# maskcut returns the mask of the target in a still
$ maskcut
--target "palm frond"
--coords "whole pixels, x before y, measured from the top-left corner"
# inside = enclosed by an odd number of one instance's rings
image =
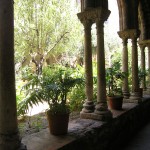
[[[28,112],[29,108],[33,108],[34,105],[38,105],[40,102],[43,103],[43,99],[42,101],[43,97],[42,89],[41,91],[39,90],[37,91],[38,90],[33,91],[31,92],[33,93],[31,93],[18,104],[18,113],[17,111],[18,115],[25,114]]]

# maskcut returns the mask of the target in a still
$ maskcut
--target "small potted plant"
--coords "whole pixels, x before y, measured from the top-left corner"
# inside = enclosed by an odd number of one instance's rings
[[[24,111],[34,104],[38,104],[40,102],[46,102],[49,104],[49,108],[46,112],[49,124],[50,132],[55,135],[59,135],[66,134],[68,130],[69,114],[70,112],[69,103],[67,100],[67,96],[68,94],[74,86],[84,83],[82,78],[74,77],[73,74],[73,69],[69,68],[52,67],[43,71],[42,75],[38,76],[35,75],[35,77],[28,81],[23,87],[24,90],[25,88],[26,93],[26,97],[19,105],[19,112]]]
[[[121,110],[122,108],[123,99],[122,90],[122,83],[123,79],[126,75],[126,73],[121,71],[120,70],[120,64],[119,62],[115,62],[113,63],[111,68],[107,68],[106,71],[106,79],[107,95],[107,99],[109,108],[112,109]]]

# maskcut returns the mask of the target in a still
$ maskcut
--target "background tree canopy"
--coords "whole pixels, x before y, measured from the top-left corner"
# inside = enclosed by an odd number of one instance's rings
[[[83,46],[82,45],[83,34],[81,34],[82,30],[82,25],[77,18],[76,13],[79,12],[79,5],[76,1],[64,0],[15,0],[15,48],[16,64],[19,63],[21,67],[28,65],[32,60],[32,62],[36,68],[43,65],[46,61],[47,64],[60,61],[63,57],[68,56],[76,56],[81,50]],[[71,61],[76,58],[71,58]],[[41,70],[36,70],[39,71]]]

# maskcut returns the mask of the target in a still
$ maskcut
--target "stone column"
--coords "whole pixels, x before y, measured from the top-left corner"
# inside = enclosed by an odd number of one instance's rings
[[[150,45],[148,45],[148,87],[150,90]]]
[[[14,13],[13,6],[13,1],[11,0],[1,0],[0,3],[0,150],[15,150],[19,149],[21,144],[20,142],[20,138],[18,132],[17,119],[16,104],[15,83],[14,61],[14,20],[13,11]]]
[[[97,19],[96,17],[96,21],[97,37],[97,103],[95,109],[95,114],[97,114],[99,118],[102,118],[99,120],[103,120],[103,118],[111,117],[111,114],[109,110],[108,109],[106,98],[106,87],[105,70],[105,60],[104,43],[104,28],[103,26],[104,22],[109,15],[109,11],[107,11],[104,9],[102,9],[102,13],[100,14],[99,15]]]
[[[129,92],[128,77],[128,45],[127,47],[128,40],[126,31],[120,31],[119,33],[118,31],[118,36],[119,34],[120,38],[122,38],[123,46],[122,61],[122,70],[124,73],[125,71],[127,75],[123,80],[122,92],[123,92],[124,99],[129,99],[130,94]]]
[[[84,44],[85,42],[84,47],[85,47],[84,52],[84,57],[85,71],[85,75],[86,85],[85,89],[86,93],[86,97],[87,97],[86,101],[83,106],[84,108],[82,110],[81,115],[82,117],[82,113],[90,113],[94,111],[93,96],[93,78],[92,61],[92,46],[91,41],[92,43],[91,36],[91,29],[92,21],[89,20],[85,20],[83,23],[84,27]]]
[[[140,43],[141,55],[141,69],[144,73],[146,71],[145,68],[145,45],[141,44]],[[146,90],[146,77],[144,76],[142,81],[140,87],[144,89],[142,90]]]
[[[86,85],[85,90],[87,99],[86,100],[84,104],[83,103],[83,108],[81,112],[80,113],[80,117],[83,118],[91,118],[89,117],[90,115],[88,114],[94,112],[93,94],[93,78],[92,61],[92,47],[91,32],[92,20],[85,17],[87,15],[86,12],[83,12],[78,14],[78,17],[84,26],[84,57],[85,73],[85,79]]]
[[[137,103],[141,101],[141,99],[139,91],[139,87],[138,72],[138,58],[137,43],[137,39],[139,35],[138,31],[134,30],[136,31],[132,31],[131,33],[132,47],[132,92],[130,98],[132,101]]]
[[[130,95],[129,91],[128,78],[128,50],[127,43],[127,39],[125,39],[127,38],[123,39],[123,50],[122,65],[122,71],[126,73],[127,75],[123,80],[123,85],[122,89],[123,91],[123,95],[125,99],[128,99]]]

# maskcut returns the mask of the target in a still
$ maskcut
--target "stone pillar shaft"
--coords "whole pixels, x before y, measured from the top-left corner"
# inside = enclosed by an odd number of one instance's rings
[[[21,144],[20,142],[20,138],[18,132],[17,120],[16,101],[15,80],[14,59],[14,18],[13,1],[11,0],[1,0],[0,3],[0,150],[15,150],[19,149]]]
[[[140,46],[141,50],[141,69],[144,73],[146,71],[145,68],[145,46],[142,45]],[[144,76],[140,86],[142,87],[140,88],[146,89],[146,80],[145,76]]]
[[[17,124],[16,102],[15,87],[15,83],[14,62],[14,31],[13,26],[14,28],[13,19],[13,1],[7,0],[9,1],[1,0],[0,3],[0,149],[2,150],[6,149],[13,150],[17,149],[19,146],[19,140]]]
[[[132,101],[133,102],[137,103],[141,102],[142,98],[141,100],[142,95],[140,93],[139,89],[139,85],[138,70],[138,58],[137,43],[137,36],[133,35],[135,36],[132,36],[131,41],[132,39],[132,92],[130,98]]]
[[[150,89],[150,46],[148,46],[148,86]]]
[[[148,48],[148,69],[150,69],[150,45]]]
[[[104,35],[103,22],[99,20],[96,21],[97,33],[97,102],[106,103],[106,86],[105,71],[105,60],[104,45]]]
[[[87,100],[86,98],[84,105],[83,103],[83,108],[80,114],[81,118],[84,118],[89,117],[88,113],[90,113],[94,112],[93,94],[93,77],[92,60],[92,45],[91,32],[92,20],[90,19],[85,18],[86,14],[84,11],[83,13],[79,13],[78,16],[84,26],[84,57],[85,73],[85,90],[86,96]]]
[[[83,106],[84,106],[83,110],[81,111],[85,113],[90,113],[94,111],[93,98],[93,78],[92,61],[92,45],[91,41],[92,43],[91,36],[91,28],[92,22],[88,20],[86,20],[83,22],[84,28],[84,54],[85,58],[84,56],[85,71],[85,75],[86,85],[85,89],[86,93],[86,97],[87,97],[86,101]]]
[[[97,103],[95,107],[95,114],[98,114],[99,117],[102,118],[101,120],[103,120],[104,117],[105,118],[111,118],[112,116],[111,112],[108,109],[106,98],[106,87],[105,70],[105,61],[104,44],[104,29],[103,24],[104,22],[98,18],[96,20],[97,37]]]
[[[127,38],[123,38],[123,50],[122,65],[122,71],[127,73],[127,75],[123,80],[123,87],[122,87],[124,98],[128,99],[130,94],[129,93],[128,78],[128,51],[127,42]]]
[[[118,34],[121,39],[122,39],[123,47],[122,63],[122,71],[126,73],[127,75],[123,80],[122,90],[124,98],[124,100],[129,99],[130,94],[129,90],[128,77],[129,70],[128,69],[128,46],[127,42],[128,44],[128,39],[129,39],[133,31],[129,30],[125,30],[127,31],[119,31]]]
[[[84,29],[85,33],[84,38],[85,48],[84,52],[85,60],[84,58],[85,62],[85,70],[86,86],[86,93],[87,99],[88,101],[92,101],[93,99],[93,78],[92,63],[92,47],[91,40],[92,42],[91,37],[91,27],[92,23],[91,23],[87,21],[87,22],[84,23]]]
[[[137,38],[135,37],[136,38],[132,38],[132,92],[138,92],[139,90],[138,74],[138,59],[137,44]]]

